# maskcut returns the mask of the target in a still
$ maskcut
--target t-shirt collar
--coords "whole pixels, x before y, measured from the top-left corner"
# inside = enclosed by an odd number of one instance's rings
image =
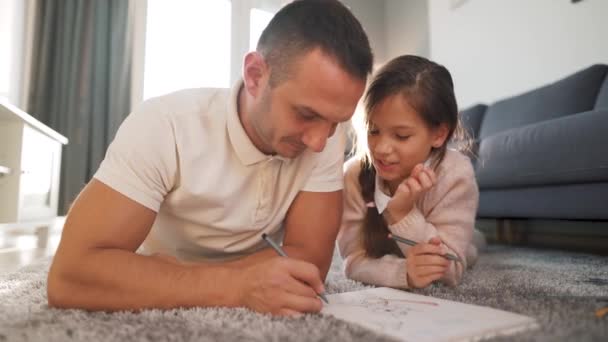
[[[385,193],[389,193],[380,177],[376,173],[375,180],[375,184],[374,199],[375,207],[381,215],[386,208],[391,197]]]

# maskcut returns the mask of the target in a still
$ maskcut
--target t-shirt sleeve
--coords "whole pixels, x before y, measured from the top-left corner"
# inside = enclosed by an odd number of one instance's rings
[[[153,99],[143,104],[126,118],[120,127],[113,141],[110,145],[102,162],[94,177],[108,186],[142,205],[157,212],[166,195],[174,186],[177,169],[177,156],[175,138],[175,128],[168,114],[167,110],[159,99]]]
[[[343,124],[339,124],[334,135],[329,139],[324,150],[318,154],[314,168],[302,191],[319,192],[329,192],[341,190],[343,187],[343,172],[344,154],[346,142],[345,128]]]

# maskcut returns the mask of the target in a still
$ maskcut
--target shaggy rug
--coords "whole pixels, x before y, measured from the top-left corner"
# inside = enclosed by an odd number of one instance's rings
[[[46,297],[46,277],[50,260],[43,260],[14,272],[0,275],[0,341],[249,341],[390,341],[389,338],[334,318],[317,315],[307,315],[294,319],[273,317],[254,313],[245,309],[203,308],[110,313],[50,309]],[[535,317],[541,329],[493,339],[499,341],[608,341],[608,317],[599,318],[594,314],[597,309],[608,306],[608,257],[557,251],[517,248],[493,245],[483,252],[477,265],[467,273],[463,282],[457,289],[438,285],[414,292],[440,298],[496,308]],[[364,285],[344,278],[341,272],[342,262],[339,256],[335,256],[327,281],[327,293],[333,293],[364,289]]]

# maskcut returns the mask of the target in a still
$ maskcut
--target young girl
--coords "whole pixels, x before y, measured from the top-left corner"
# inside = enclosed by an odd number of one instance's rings
[[[477,259],[477,248],[472,244],[475,218],[478,202],[478,190],[472,165],[469,159],[458,151],[448,149],[447,145],[458,126],[458,114],[451,75],[446,68],[424,58],[415,56],[402,56],[392,60],[376,74],[365,96],[365,101],[368,148],[364,157],[351,159],[345,164],[344,214],[338,241],[339,250],[345,261],[346,277],[370,284],[400,288],[423,288],[437,280],[453,286],[458,284],[465,269]],[[414,247],[390,239],[389,234],[418,242]],[[445,257],[448,253],[458,257],[461,261],[454,261]]]

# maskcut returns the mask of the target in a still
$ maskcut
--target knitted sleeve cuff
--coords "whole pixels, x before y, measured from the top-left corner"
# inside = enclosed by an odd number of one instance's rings
[[[421,211],[415,206],[408,214],[399,221],[393,224],[388,227],[391,232],[392,233],[417,242],[427,242],[432,237],[437,235],[436,229],[428,229],[426,226],[426,220]]]

